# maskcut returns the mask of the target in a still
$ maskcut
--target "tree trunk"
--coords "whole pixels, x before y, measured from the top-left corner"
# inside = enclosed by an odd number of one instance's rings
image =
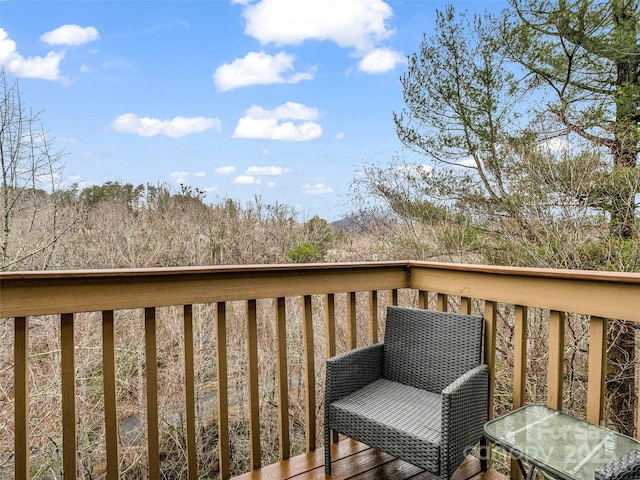
[[[614,18],[614,35],[617,39],[616,88],[614,96],[616,112],[616,120],[614,130],[615,141],[612,149],[613,163],[614,192],[612,192],[610,231],[612,235],[625,239],[634,238],[637,234],[635,226],[635,197],[637,193],[637,187],[630,174],[636,166],[638,157],[640,138],[638,125],[640,108],[640,46],[638,42],[638,34],[637,13],[634,5],[636,0],[612,0],[611,4]]]
[[[635,215],[636,211],[635,198],[638,192],[636,183],[633,179],[633,172],[637,166],[640,140],[638,125],[640,106],[640,46],[638,42],[637,12],[635,10],[635,0],[612,0],[611,5],[614,17],[614,34],[618,39],[619,56],[616,62],[616,90],[614,97],[616,110],[615,141],[612,149],[614,189],[612,193],[610,232],[612,236],[624,239],[631,239],[637,236]],[[635,436],[635,413],[637,409],[635,362],[635,326],[627,322],[613,321],[609,333],[609,343],[608,368],[606,388],[608,400],[609,423],[623,434]]]

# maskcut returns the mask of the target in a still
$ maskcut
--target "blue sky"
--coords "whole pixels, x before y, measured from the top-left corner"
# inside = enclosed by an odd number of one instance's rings
[[[318,215],[332,222],[348,213],[349,184],[365,162],[385,163],[404,151],[394,132],[392,113],[403,108],[400,77],[405,69],[405,57],[418,49],[423,33],[432,34],[436,9],[443,9],[446,2],[422,0],[395,1],[369,0],[54,1],[0,0],[0,61],[9,79],[18,78],[24,104],[39,112],[55,148],[66,151],[62,182],[84,186],[112,181],[193,186],[205,190],[210,201],[227,196],[244,202],[259,194],[265,203],[281,202],[296,208],[302,220]],[[498,11],[506,5],[501,0],[453,2],[457,9],[472,12],[488,7]]]

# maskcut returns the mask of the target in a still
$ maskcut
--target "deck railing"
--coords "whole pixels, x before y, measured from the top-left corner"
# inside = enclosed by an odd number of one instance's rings
[[[183,322],[185,443],[188,478],[197,479],[196,421],[194,384],[193,307],[199,304],[215,304],[216,365],[219,468],[221,478],[230,478],[230,458],[227,327],[226,319],[228,302],[244,301],[246,316],[247,399],[252,470],[261,467],[261,455],[257,300],[272,299],[274,308],[278,423],[280,460],[290,457],[289,390],[292,373],[288,367],[285,298],[301,298],[302,316],[304,371],[296,373],[304,391],[306,450],[314,450],[318,444],[316,418],[321,399],[316,397],[316,369],[318,361],[314,353],[313,298],[319,295],[324,305],[325,357],[336,354],[336,295],[346,294],[346,349],[378,341],[380,291],[387,303],[398,304],[398,291],[412,291],[419,307],[482,313],[486,320],[485,361],[490,365],[493,403],[496,361],[496,339],[499,305],[508,303],[513,309],[513,408],[526,402],[527,334],[528,308],[548,309],[547,405],[559,409],[563,408],[565,315],[570,312],[589,316],[588,389],[586,407],[586,420],[598,424],[603,416],[608,318],[640,323],[640,274],[513,268],[403,261],[369,263],[177,268],[44,272],[10,272],[0,274],[0,318],[14,320],[13,354],[14,478],[29,479],[31,451],[30,446],[29,329],[31,316],[59,315],[61,392],[62,466],[65,479],[78,476],[75,340],[79,312],[101,312],[102,362],[106,479],[120,478],[118,410],[117,406],[116,347],[114,311],[143,308],[145,363],[148,477],[154,480],[161,477],[158,401],[158,369],[156,327],[156,312],[160,307],[180,306]],[[357,319],[364,302],[357,303],[357,292],[367,292],[368,338],[358,338]]]

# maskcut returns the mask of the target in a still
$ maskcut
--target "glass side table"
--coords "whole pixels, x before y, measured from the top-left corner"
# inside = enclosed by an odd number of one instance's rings
[[[595,470],[603,465],[639,448],[640,442],[632,438],[584,421],[544,406],[528,405],[486,423],[484,427],[484,432],[487,439],[496,445],[510,452],[517,460],[527,480],[531,479],[536,468],[544,474],[563,480],[593,480]],[[525,471],[522,460],[529,464],[529,470]]]

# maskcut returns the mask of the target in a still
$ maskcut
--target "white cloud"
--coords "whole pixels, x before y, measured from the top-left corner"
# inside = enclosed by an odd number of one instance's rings
[[[235,172],[236,169],[235,166],[224,166],[216,168],[215,172],[219,174],[230,174],[234,172]]]
[[[336,140],[342,140],[346,137],[345,136],[344,132],[340,132],[336,134],[335,137]]]
[[[313,184],[306,184],[301,187],[302,194],[318,195],[329,194],[333,192],[333,189],[329,186],[323,183],[317,183]]]
[[[190,175],[189,172],[179,171],[175,171],[171,173],[170,173],[169,177],[170,176],[174,182],[179,183],[185,183],[188,176]]]
[[[4,67],[6,71],[18,77],[36,78],[48,80],[62,80],[59,69],[61,62],[65,55],[64,52],[50,52],[44,57],[39,56],[24,58],[17,50],[15,41],[9,38],[8,33],[2,28],[0,28],[0,64]]]
[[[233,135],[234,138],[243,138],[264,139],[286,141],[308,141],[320,137],[322,132],[321,126],[313,122],[306,122],[299,124],[295,124],[291,122],[278,123],[276,119],[261,120],[248,117],[243,117],[239,121]]]
[[[277,107],[273,110],[267,110],[258,106],[253,106],[246,111],[244,116],[240,118],[233,135],[234,138],[242,138],[265,139],[287,141],[306,141],[315,139],[321,136],[322,128],[319,124],[313,121],[318,118],[320,114],[318,110],[295,102],[288,102]],[[285,119],[290,120],[302,120],[301,124],[290,121],[280,122]]]
[[[289,170],[282,167],[276,166],[265,166],[261,167],[257,166],[253,166],[248,168],[245,172],[246,175],[259,175],[278,176],[283,174],[289,172]]]
[[[132,113],[129,113],[118,116],[112,123],[112,128],[118,132],[131,133],[146,137],[161,135],[176,138],[203,132],[212,128],[221,131],[221,124],[220,120],[216,118],[196,117],[191,118],[178,116],[168,120],[163,120],[146,117],[139,117]]]
[[[393,70],[398,64],[406,64],[406,57],[400,52],[386,48],[377,48],[370,52],[363,58],[360,61],[358,66],[360,71],[373,74],[384,73]]]
[[[202,178],[206,176],[206,172],[196,172],[195,174],[194,172],[194,176],[198,178]]]
[[[56,29],[45,33],[41,36],[41,40],[46,43],[52,45],[63,45],[76,46],[98,40],[100,36],[97,29],[91,26],[87,27],[81,27],[77,25],[67,24]]]
[[[317,120],[321,114],[317,108],[309,107],[299,103],[293,102],[286,102],[286,103],[278,106],[273,110],[267,110],[259,106],[252,106],[246,111],[245,115],[255,119],[282,119],[305,120]]]
[[[395,33],[384,24],[392,15],[392,8],[382,0],[262,0],[255,3],[236,1],[244,5],[243,14],[246,20],[245,33],[252,36],[264,44],[272,43],[280,45],[297,45],[307,40],[330,40],[342,47],[354,48],[358,51],[369,51],[375,44]]]
[[[272,56],[264,52],[250,52],[244,58],[239,58],[228,64],[224,64],[216,69],[213,77],[216,88],[220,91],[226,91],[236,88],[260,84],[297,83],[303,80],[309,80],[313,78],[312,73],[305,72],[292,73],[294,69],[293,62],[296,56],[282,52]]]
[[[234,183],[237,184],[242,184],[246,185],[259,184],[261,183],[261,180],[256,178],[257,177],[246,175],[240,175],[234,179]]]
[[[279,118],[285,118],[299,120],[314,120],[319,118],[320,114],[319,110],[315,108],[306,106],[302,104],[294,102],[287,102],[284,104],[279,106],[274,110],[274,114]]]

